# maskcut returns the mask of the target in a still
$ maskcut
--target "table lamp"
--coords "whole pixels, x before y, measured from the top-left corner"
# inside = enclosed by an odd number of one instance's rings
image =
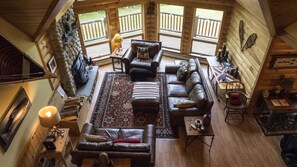
[[[41,108],[38,113],[39,117],[40,124],[44,127],[53,128],[54,128],[51,135],[52,136],[55,138],[57,136],[62,136],[63,138],[63,131],[59,130],[56,126],[60,121],[61,118],[57,109],[55,106],[48,106]]]
[[[116,47],[119,51],[122,45],[123,38],[121,37],[119,33],[116,33],[112,40],[113,43],[115,47]]]

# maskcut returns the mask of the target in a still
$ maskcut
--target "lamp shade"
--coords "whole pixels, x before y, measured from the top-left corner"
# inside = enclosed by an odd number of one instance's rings
[[[61,118],[57,109],[55,106],[48,106],[44,107],[40,109],[38,115],[39,113],[39,118],[40,124],[44,127],[46,127],[51,128],[59,123]]]
[[[123,39],[120,35],[119,33],[116,33],[112,40],[112,41],[116,43],[120,43],[124,40]]]

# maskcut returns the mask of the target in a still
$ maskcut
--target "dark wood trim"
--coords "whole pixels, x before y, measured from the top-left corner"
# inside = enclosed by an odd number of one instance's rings
[[[57,15],[65,4],[66,4],[67,0],[53,0],[43,18],[38,28],[33,37],[33,40],[36,41],[36,42],[40,40],[42,36],[46,32],[50,25],[55,19],[56,15]]]

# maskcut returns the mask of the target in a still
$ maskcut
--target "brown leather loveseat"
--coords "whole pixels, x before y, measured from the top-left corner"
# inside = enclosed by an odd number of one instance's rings
[[[187,72],[184,79],[178,79],[177,72],[181,66],[177,65],[166,65],[165,69],[166,77],[167,88],[168,102],[168,106],[170,114],[170,122],[172,126],[179,126],[183,125],[184,119],[183,121],[184,116],[201,116],[207,113],[211,113],[211,109],[213,105],[213,100],[200,64],[199,59],[190,59],[187,66],[185,67]],[[191,101],[193,105],[189,106],[180,108],[176,105],[182,102],[180,101]]]
[[[131,166],[134,167],[144,166],[145,167],[150,167],[154,166],[155,162],[156,137],[155,136],[156,131],[154,125],[148,125],[143,128],[96,128],[90,123],[86,123],[83,128],[80,138],[75,148],[71,153],[72,157],[71,162],[77,165],[77,166],[81,166],[82,162],[84,158],[98,158],[100,153],[104,152],[108,154],[109,158],[127,158],[131,159]],[[93,142],[87,141],[86,136],[89,135],[95,136],[93,135],[103,136],[108,139],[108,141],[102,142]],[[137,143],[115,142],[115,140],[127,140],[133,141],[135,138],[141,141]]]

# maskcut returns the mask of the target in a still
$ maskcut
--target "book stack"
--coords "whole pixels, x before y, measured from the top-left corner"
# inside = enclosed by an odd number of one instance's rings
[[[66,100],[65,101],[64,106],[60,114],[62,120],[65,121],[69,121],[76,120],[78,116],[80,110],[83,104],[83,97],[71,97]]]

